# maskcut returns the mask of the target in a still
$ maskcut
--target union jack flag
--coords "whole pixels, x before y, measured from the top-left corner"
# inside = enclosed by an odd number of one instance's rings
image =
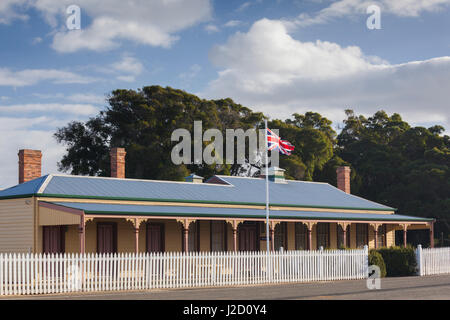
[[[267,137],[268,149],[269,151],[276,150],[277,150],[283,154],[287,155],[291,155],[291,153],[294,149],[295,147],[289,142],[285,140],[283,140],[277,135],[269,129],[267,129]]]

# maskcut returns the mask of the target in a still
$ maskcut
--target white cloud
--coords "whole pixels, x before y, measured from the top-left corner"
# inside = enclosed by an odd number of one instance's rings
[[[245,2],[239,6],[236,10],[236,11],[241,12],[245,10],[252,5],[252,2],[248,1],[246,2]]]
[[[35,45],[40,43],[44,40],[40,37],[36,37],[32,40],[32,44]]]
[[[242,22],[238,20],[231,20],[224,24],[225,27],[234,27],[238,26],[242,24]]]
[[[33,97],[34,96],[41,99],[59,99],[59,100],[63,99],[74,102],[81,103],[95,104],[99,105],[100,104],[104,104],[105,102],[106,97],[104,96],[91,93],[77,93],[66,96],[65,94],[61,93],[41,94],[43,93],[33,93]]]
[[[80,93],[76,94],[73,94],[67,97],[67,99],[74,102],[83,103],[89,103],[101,105],[105,104],[106,98],[105,96],[87,93]]]
[[[121,81],[130,82],[135,81],[135,78],[143,72],[144,68],[141,62],[137,59],[129,56],[124,56],[121,60],[114,63],[110,66],[112,71],[119,74],[116,78]]]
[[[72,72],[53,69],[27,69],[19,71],[13,71],[7,68],[0,68],[0,86],[7,86],[20,87],[34,85],[42,81],[50,81],[55,84],[86,84],[96,81],[93,78],[82,76]]]
[[[0,114],[4,113],[7,114],[18,114],[38,112],[42,114],[46,112],[55,113],[62,113],[79,115],[83,116],[87,116],[97,114],[98,110],[95,106],[88,104],[61,104],[55,103],[47,104],[38,103],[34,104],[22,104],[10,105],[4,106],[0,105]]]
[[[104,51],[120,46],[122,40],[128,40],[139,44],[169,48],[178,38],[175,34],[182,30],[210,19],[212,11],[210,0],[137,0],[132,2],[120,0],[79,0],[75,2],[81,9],[82,15],[89,16],[92,20],[91,24],[86,25],[85,20],[81,20],[81,30],[67,30],[63,28],[57,29],[58,25],[65,26],[66,8],[74,3],[73,0],[29,0],[37,10],[43,14],[46,20],[55,30],[52,47],[59,52],[74,52],[83,49],[97,51]]]
[[[112,68],[115,70],[122,72],[129,73],[134,75],[138,75],[142,72],[144,68],[141,62],[137,59],[133,57],[124,57],[123,59],[113,64],[112,63]]]
[[[218,27],[216,25],[212,24],[209,24],[204,27],[205,31],[209,34],[214,33],[216,33],[220,31]]]
[[[320,112],[334,121],[341,121],[344,117],[343,109],[352,108],[358,113],[371,114],[381,109],[402,114],[404,118],[415,123],[438,122],[450,128],[450,119],[448,111],[448,92],[450,92],[450,57],[443,57],[427,60],[394,65],[375,57],[366,56],[358,47],[342,47],[337,44],[323,41],[309,42],[302,42],[292,38],[289,34],[284,22],[264,19],[255,23],[247,33],[238,32],[229,38],[227,43],[215,47],[210,53],[210,58],[221,70],[216,78],[202,94],[208,98],[231,97],[237,101],[255,110],[263,111],[276,118],[285,118],[296,112],[300,113],[312,110]]]
[[[18,12],[22,6],[26,4],[29,0],[1,0],[0,3],[0,24],[8,24],[15,19],[26,20],[28,19],[28,16],[24,14]]]
[[[11,123],[14,123],[13,118],[6,118],[2,117],[0,120],[0,145],[3,155],[0,159],[0,189],[6,188],[18,184],[18,158],[17,154],[19,149],[34,149],[41,150],[43,154],[42,161],[42,174],[53,173],[57,173],[57,163],[62,157],[64,153],[64,147],[57,144],[53,136],[54,130],[33,130],[23,124],[27,123],[31,124],[36,122],[35,119],[29,119],[23,118],[17,121],[17,126],[12,126]],[[49,119],[41,119],[41,121],[46,121]]]
[[[236,10],[238,12],[242,12],[249,8],[249,7],[254,5],[261,4],[263,0],[254,0],[252,1],[247,1],[240,5]]]
[[[285,21],[289,24],[293,23],[294,25],[305,26],[326,23],[335,18],[358,15],[365,15],[367,8],[371,5],[375,4],[380,6],[382,14],[387,13],[404,17],[416,17],[425,12],[434,12],[445,9],[450,5],[450,0],[381,0],[376,2],[368,0],[340,0],[332,3],[332,4],[315,14],[311,15],[303,13],[298,18],[291,21]]]

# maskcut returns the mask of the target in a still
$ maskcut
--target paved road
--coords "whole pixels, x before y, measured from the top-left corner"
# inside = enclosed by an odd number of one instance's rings
[[[44,295],[32,297],[36,299],[84,299],[121,300],[125,299],[142,300],[176,300],[180,299],[189,300],[263,300],[267,299],[274,300],[320,300],[324,299],[345,300],[363,299],[368,300],[376,299],[389,300],[396,299],[421,300],[425,299],[442,300],[450,300],[450,275],[442,275],[438,276],[389,278],[381,279],[381,290],[368,290],[366,286],[366,280],[341,281],[314,283],[289,284],[220,288],[177,289],[141,292],[132,292],[85,294],[53,295]],[[16,299],[23,299],[22,296]],[[26,299],[30,299],[29,295]]]

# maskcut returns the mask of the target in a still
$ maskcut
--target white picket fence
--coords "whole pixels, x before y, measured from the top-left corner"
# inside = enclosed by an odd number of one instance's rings
[[[256,284],[330,280],[361,279],[367,278],[368,268],[368,254],[366,248],[358,250],[333,250],[272,252],[268,255],[264,252],[234,252],[127,254],[58,254],[54,255],[30,254],[0,254],[0,295],[21,295],[78,292],[134,290],[146,290],[158,288],[169,288],[246,285]]]
[[[450,247],[436,248],[428,248],[422,249],[421,245],[418,245],[416,252],[418,271],[418,275],[422,276],[427,275],[433,275],[450,273]]]

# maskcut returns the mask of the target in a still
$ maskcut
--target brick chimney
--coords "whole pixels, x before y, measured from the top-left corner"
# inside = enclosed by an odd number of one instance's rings
[[[350,167],[346,166],[341,166],[343,167],[338,167],[336,171],[337,173],[337,187],[341,190],[345,192],[350,194],[350,171],[351,173]]]
[[[18,155],[19,157],[19,184],[41,177],[41,162],[42,154],[40,150],[35,150],[23,149],[19,151]]]
[[[124,148],[112,148],[110,152],[111,162],[111,177],[120,178],[125,178],[125,159],[126,153]]]

